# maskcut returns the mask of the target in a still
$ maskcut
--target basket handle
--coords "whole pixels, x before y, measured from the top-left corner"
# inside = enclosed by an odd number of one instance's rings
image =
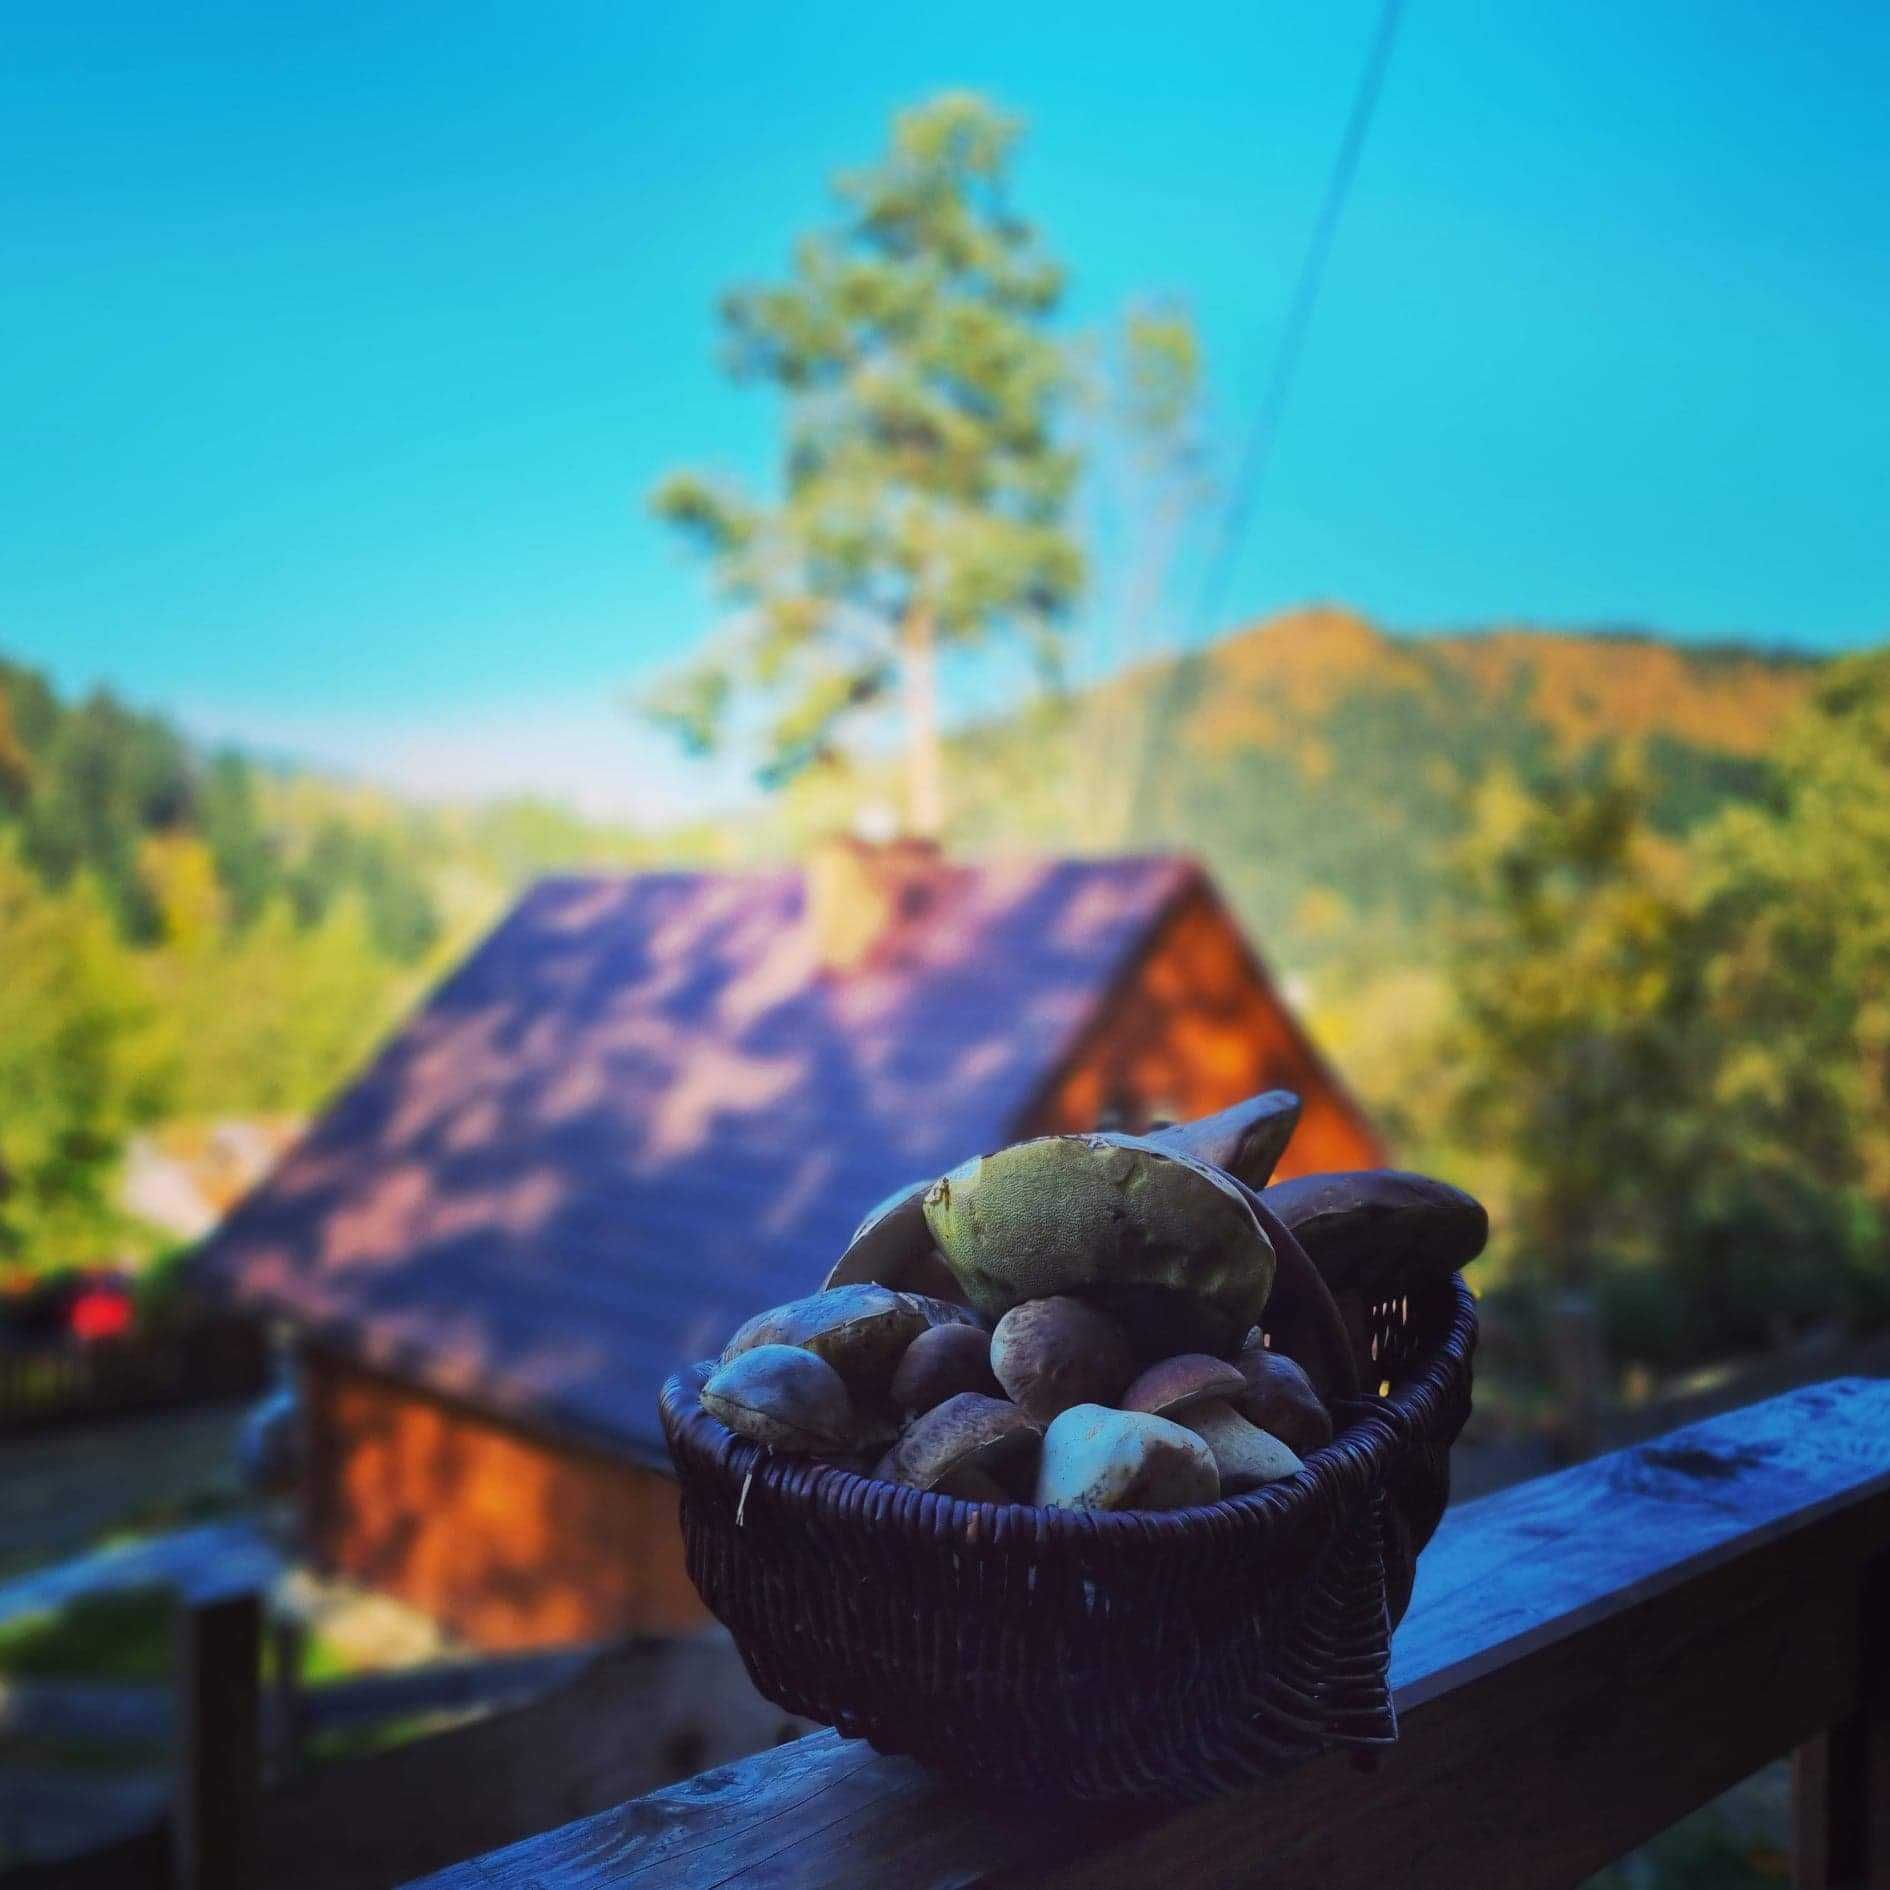
[[[1360,1380],[1357,1353],[1333,1293],[1293,1232],[1255,1190],[1240,1184],[1275,1252],[1276,1268],[1273,1288],[1266,1311],[1268,1329],[1279,1348],[1301,1365],[1327,1404],[1360,1396]]]

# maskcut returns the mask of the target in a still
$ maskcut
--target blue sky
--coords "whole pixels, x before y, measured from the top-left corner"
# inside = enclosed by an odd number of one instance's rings
[[[7,232],[0,365],[9,449],[0,462],[0,645],[77,688],[102,679],[193,724],[444,792],[535,786],[622,811],[670,806],[693,785],[623,717],[624,693],[711,628],[706,589],[640,505],[653,479],[681,461],[767,477],[774,408],[718,375],[711,307],[724,284],[777,271],[793,232],[822,216],[827,175],[877,149],[889,110],[946,84],[984,88],[1031,121],[1018,196],[1074,273],[1068,326],[1094,327],[1139,295],[1183,296],[1206,334],[1218,437],[1231,445],[1253,407],[1377,6],[1069,6],[86,6],[12,8],[0,85],[0,184]],[[1890,634],[1890,137],[1890,11],[1859,3],[1411,0],[1261,504],[1227,593],[1230,621],[1311,597],[1337,597],[1408,629],[1498,620],[1647,623],[1677,634],[1851,647]]]

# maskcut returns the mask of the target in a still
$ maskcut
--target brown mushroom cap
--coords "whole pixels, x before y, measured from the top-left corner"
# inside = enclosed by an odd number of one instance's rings
[[[859,1442],[854,1409],[843,1380],[830,1365],[810,1351],[790,1345],[763,1345],[748,1350],[710,1374],[699,1394],[703,1410],[734,1432],[775,1448],[815,1455],[844,1455]]]
[[[990,1336],[980,1327],[953,1324],[936,1326],[919,1334],[908,1347],[891,1381],[891,1399],[900,1410],[924,1414],[961,1392],[975,1392],[995,1399],[1003,1394],[990,1364]]]
[[[1022,1412],[1004,1400],[967,1392],[957,1394],[918,1419],[879,1463],[876,1476],[922,1490],[944,1489],[947,1494],[964,1492],[944,1488],[949,1480],[975,1472],[996,1482],[1003,1471],[1036,1452],[1040,1436],[1038,1427]]]
[[[1263,1188],[1286,1147],[1302,1112],[1300,1098],[1288,1090],[1273,1090],[1247,1098],[1211,1116],[1150,1131],[1144,1139],[1226,1172],[1252,1188]]]
[[[822,1358],[838,1372],[856,1398],[883,1402],[901,1356],[921,1331],[943,1323],[975,1324],[974,1316],[962,1308],[922,1296],[897,1292],[879,1285],[861,1283],[805,1297],[756,1315],[737,1330],[722,1354],[724,1364],[763,1344],[798,1346]]]
[[[959,1498],[963,1500],[1005,1505],[1019,1501],[1018,1496],[986,1472],[973,1467],[957,1469],[934,1486],[934,1493]]]
[[[1047,1423],[1075,1404],[1113,1405],[1134,1374],[1135,1360],[1128,1338],[1114,1320],[1087,1301],[1069,1296],[1053,1296],[1016,1305],[998,1321],[990,1343],[990,1364],[1000,1384],[1019,1407],[1040,1424]]]
[[[1163,1360],[1143,1370],[1118,1400],[1122,1410],[1169,1416],[1215,1400],[1237,1399],[1246,1392],[1248,1382],[1238,1366],[1207,1354],[1189,1353]]]
[[[1488,1236],[1488,1212],[1471,1195],[1431,1177],[1406,1171],[1373,1170],[1302,1176],[1264,1189],[1262,1200],[1292,1230],[1335,1294],[1352,1287],[1369,1296],[1383,1279],[1399,1279],[1414,1271],[1441,1276],[1467,1265],[1482,1251]]]
[[[1254,1335],[1236,1360],[1244,1388],[1230,1395],[1229,1402],[1246,1420],[1272,1435],[1301,1456],[1332,1441],[1333,1424],[1329,1413],[1303,1369],[1286,1355],[1269,1349]]]

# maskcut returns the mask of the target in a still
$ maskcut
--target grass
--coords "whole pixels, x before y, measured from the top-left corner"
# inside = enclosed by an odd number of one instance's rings
[[[151,1590],[84,1598],[52,1613],[23,1618],[0,1627],[0,1674],[19,1679],[80,1679],[134,1683],[164,1683],[171,1675],[172,1605],[166,1596]]]
[[[78,1680],[127,1685],[168,1685],[172,1678],[174,1606],[163,1591],[144,1590],[87,1598],[53,1611],[0,1626],[0,1678],[19,1680]],[[314,1761],[360,1756],[383,1750],[451,1723],[457,1715],[430,1714],[315,1735],[308,1743],[307,1756]],[[34,1762],[111,1769],[123,1763],[128,1750],[120,1745],[105,1746],[89,1740],[32,1741]],[[303,1638],[299,1675],[305,1688],[345,1678],[362,1670],[342,1647],[314,1633]],[[266,1689],[274,1679],[275,1644],[266,1637],[262,1652],[262,1683]],[[24,1742],[0,1740],[0,1762],[27,1749]]]
[[[136,1590],[81,1599],[58,1610],[0,1625],[0,1676],[21,1679],[80,1679],[127,1684],[166,1683],[171,1679],[175,1603],[159,1590]],[[299,1676],[305,1686],[345,1677],[361,1669],[339,1645],[311,1633],[303,1639]],[[267,1638],[263,1650],[263,1681],[273,1679],[275,1647]]]

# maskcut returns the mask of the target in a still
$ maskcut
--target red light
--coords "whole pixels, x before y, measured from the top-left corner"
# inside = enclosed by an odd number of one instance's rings
[[[73,1300],[69,1315],[69,1328],[75,1338],[86,1342],[121,1336],[131,1328],[134,1309],[128,1297],[119,1293],[94,1289],[82,1293]]]

